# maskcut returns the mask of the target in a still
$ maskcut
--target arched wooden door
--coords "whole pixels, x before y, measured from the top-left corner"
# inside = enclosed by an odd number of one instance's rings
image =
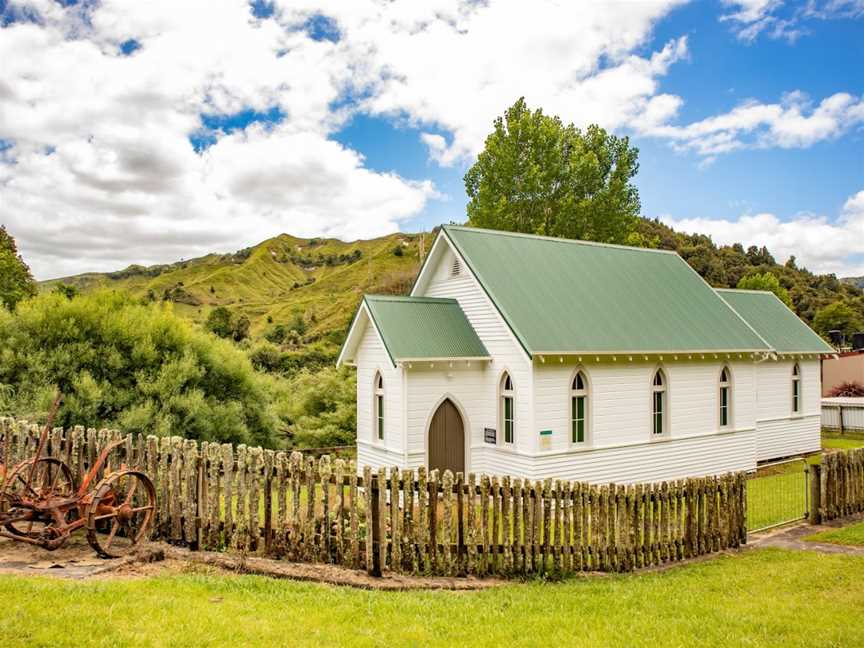
[[[465,441],[463,421],[456,407],[450,400],[446,399],[439,406],[432,419],[429,431],[428,449],[429,469],[437,469],[443,474],[444,470],[448,469],[455,473],[465,471]]]

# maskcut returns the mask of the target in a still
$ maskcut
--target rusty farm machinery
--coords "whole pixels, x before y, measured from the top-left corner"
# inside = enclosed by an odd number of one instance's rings
[[[156,503],[155,488],[146,474],[121,464],[117,470],[107,470],[109,456],[122,442],[107,444],[86,472],[77,481],[68,465],[57,457],[43,456],[49,432],[60,402],[59,396],[54,402],[46,424],[41,433],[35,455],[10,467],[6,465],[8,458],[8,438],[4,450],[3,464],[0,468],[0,536],[52,550],[63,546],[75,531],[86,528],[88,542],[99,556],[109,558],[124,557],[147,537],[154,522]]]

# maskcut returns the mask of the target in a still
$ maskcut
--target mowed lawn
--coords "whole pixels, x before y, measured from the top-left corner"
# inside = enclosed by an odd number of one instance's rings
[[[864,557],[763,549],[648,574],[582,578],[561,582],[516,584],[475,592],[373,592],[250,576],[192,573],[136,579],[73,582],[41,577],[0,577],[0,624],[5,646],[65,645],[154,646],[296,645],[301,646],[511,646],[796,646],[864,645]]]
[[[864,522],[863,522],[846,527],[828,531],[824,531],[804,538],[809,541],[846,545],[864,545]]]

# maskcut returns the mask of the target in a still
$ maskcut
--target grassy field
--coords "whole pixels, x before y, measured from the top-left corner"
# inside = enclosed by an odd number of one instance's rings
[[[814,534],[805,538],[810,541],[849,545],[864,545],[864,522],[843,528]]]
[[[123,289],[142,299],[150,293],[160,300],[166,292],[182,288],[182,297],[175,300],[175,312],[198,323],[203,322],[213,307],[224,306],[250,317],[253,335],[259,335],[268,328],[268,317],[274,324],[290,322],[295,313],[305,314],[309,329],[307,335],[325,337],[346,329],[363,292],[407,292],[420,265],[421,252],[427,252],[433,240],[432,235],[395,234],[371,240],[345,242],[334,239],[303,239],[283,234],[263,242],[238,255],[211,255],[158,267],[131,267],[116,273],[91,273],[44,282],[41,289],[50,290],[60,282],[72,285],[82,291],[104,288]],[[393,251],[398,247],[403,251],[398,257]],[[360,258],[347,258],[358,253]]]
[[[46,578],[0,577],[0,623],[5,645],[204,646],[244,645],[451,646],[480,645],[652,646],[763,646],[864,645],[864,587],[864,558],[767,549],[749,552],[652,574],[574,579],[566,582],[515,584],[478,592],[373,592],[244,576],[192,573],[137,579],[73,582]]]

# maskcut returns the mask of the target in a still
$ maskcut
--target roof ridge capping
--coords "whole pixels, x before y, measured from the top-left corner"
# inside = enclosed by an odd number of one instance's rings
[[[386,301],[412,303],[458,303],[457,299],[446,297],[434,297],[422,296],[400,295],[372,294],[365,294],[363,297],[364,300],[378,301]]]
[[[731,288],[721,288],[717,287],[719,288],[714,288],[715,291],[720,292],[752,293],[773,295],[777,297],[773,291],[760,289],[753,289]]]
[[[649,248],[591,241],[585,240],[509,231],[458,225],[442,225],[442,230],[449,231],[453,230],[519,238],[524,238],[555,243],[609,248],[613,249],[646,252],[670,255],[681,257],[676,251],[656,248]]]

